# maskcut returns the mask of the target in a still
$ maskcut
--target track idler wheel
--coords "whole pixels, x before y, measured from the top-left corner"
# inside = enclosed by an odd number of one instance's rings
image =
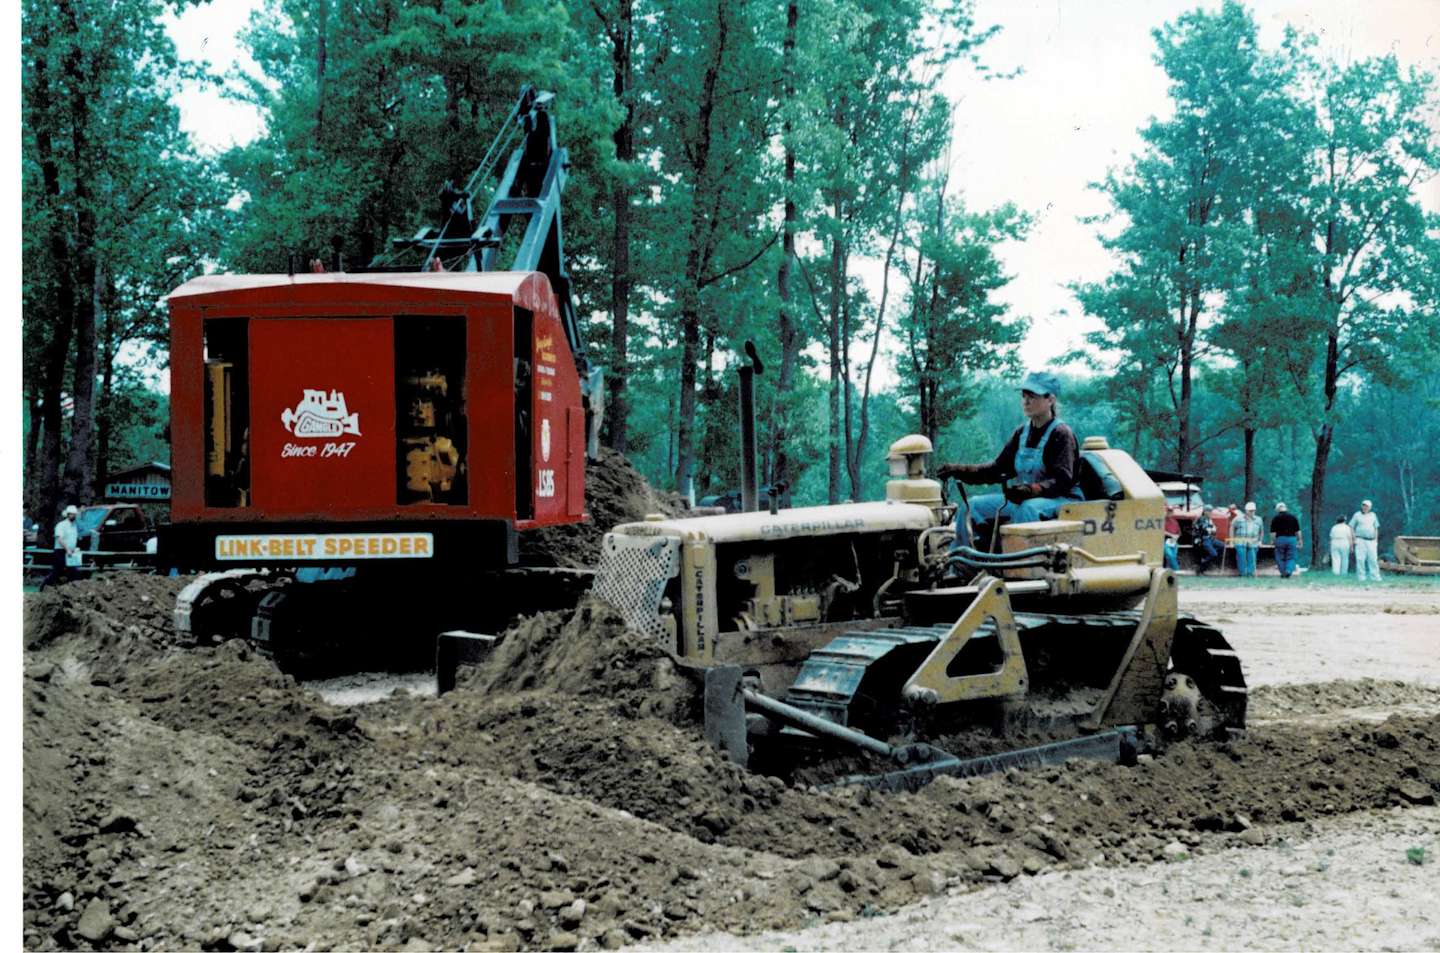
[[[1176,741],[1188,738],[1209,738],[1215,735],[1221,724],[1220,720],[1192,677],[1182,672],[1172,671],[1166,678],[1160,704],[1160,727],[1167,740]]]

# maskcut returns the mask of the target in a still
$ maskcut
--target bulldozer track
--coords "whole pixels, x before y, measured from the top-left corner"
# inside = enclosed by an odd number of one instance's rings
[[[786,703],[841,725],[871,729],[892,720],[899,710],[900,685],[949,630],[948,624],[887,630],[846,632],[806,660],[785,699]],[[1214,707],[1224,737],[1233,737],[1244,731],[1248,696],[1239,658],[1219,630],[1185,615],[1178,620],[1171,652],[1171,667],[1192,677],[1206,700]],[[1040,638],[1053,645],[1094,640],[1103,634],[1115,639],[1127,639],[1141,618],[1138,612],[1126,611],[1081,616],[1015,613],[1015,620],[1023,641]],[[1027,665],[1038,667],[1053,663],[1043,657],[1047,650],[1032,643],[1026,650]],[[974,634],[971,641],[994,636],[993,624],[986,622]]]

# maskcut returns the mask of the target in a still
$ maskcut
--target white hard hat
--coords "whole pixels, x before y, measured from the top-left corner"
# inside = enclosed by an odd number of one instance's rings
[[[64,516],[78,515],[79,511],[75,505],[68,505],[64,512]]]
[[[1372,501],[1368,499],[1362,501],[1362,506],[1373,506]]]
[[[1244,509],[1247,511],[1252,511],[1257,509],[1256,503],[1252,501],[1246,503]]]

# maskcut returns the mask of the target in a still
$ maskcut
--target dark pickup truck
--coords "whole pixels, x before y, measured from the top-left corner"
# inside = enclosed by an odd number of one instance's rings
[[[155,559],[150,542],[156,535],[156,530],[139,505],[124,503],[107,503],[83,507],[76,521],[78,544],[83,557],[82,570],[114,565],[150,565]],[[25,540],[24,563],[27,568],[49,570],[52,552],[36,548],[33,534],[27,531]]]

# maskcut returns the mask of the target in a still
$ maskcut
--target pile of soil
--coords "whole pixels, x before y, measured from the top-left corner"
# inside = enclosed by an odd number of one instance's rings
[[[1264,685],[1250,691],[1248,713],[1251,718],[1272,719],[1303,717],[1320,717],[1348,710],[1410,710],[1440,712],[1440,686],[1416,684],[1395,680],[1381,680],[1366,678],[1294,685]]]
[[[621,453],[602,447],[598,460],[586,462],[585,474],[587,522],[528,531],[521,535],[520,546],[523,557],[569,568],[593,568],[598,559],[604,534],[618,524],[642,520],[649,513],[661,513],[667,516],[682,516],[688,509],[688,503],[679,495],[655,491]]]
[[[190,579],[184,578],[125,572],[113,572],[51,588],[45,592],[26,594],[23,615],[23,635],[26,651],[45,650],[58,661],[87,668],[104,683],[122,678],[136,665],[178,651],[173,636],[173,611],[176,597]]]
[[[511,632],[489,662],[441,699],[397,695],[361,708],[335,709],[240,644],[134,658],[127,678],[103,685],[53,660],[72,646],[72,636],[37,637],[26,682],[25,943],[32,948],[354,948],[589,949],[714,929],[745,932],[862,917],[939,894],[1046,870],[1156,860],[1176,840],[1194,854],[1275,837],[1272,826],[1367,809],[1433,803],[1440,788],[1440,717],[1393,717],[1381,725],[1265,725],[1231,746],[1181,746],[1132,767],[1082,762],[973,780],[941,779],[916,795],[882,796],[857,787],[828,791],[739,769],[705,743],[694,707],[695,691],[671,657],[625,627],[605,605],[586,601],[574,614],[538,616]]]

